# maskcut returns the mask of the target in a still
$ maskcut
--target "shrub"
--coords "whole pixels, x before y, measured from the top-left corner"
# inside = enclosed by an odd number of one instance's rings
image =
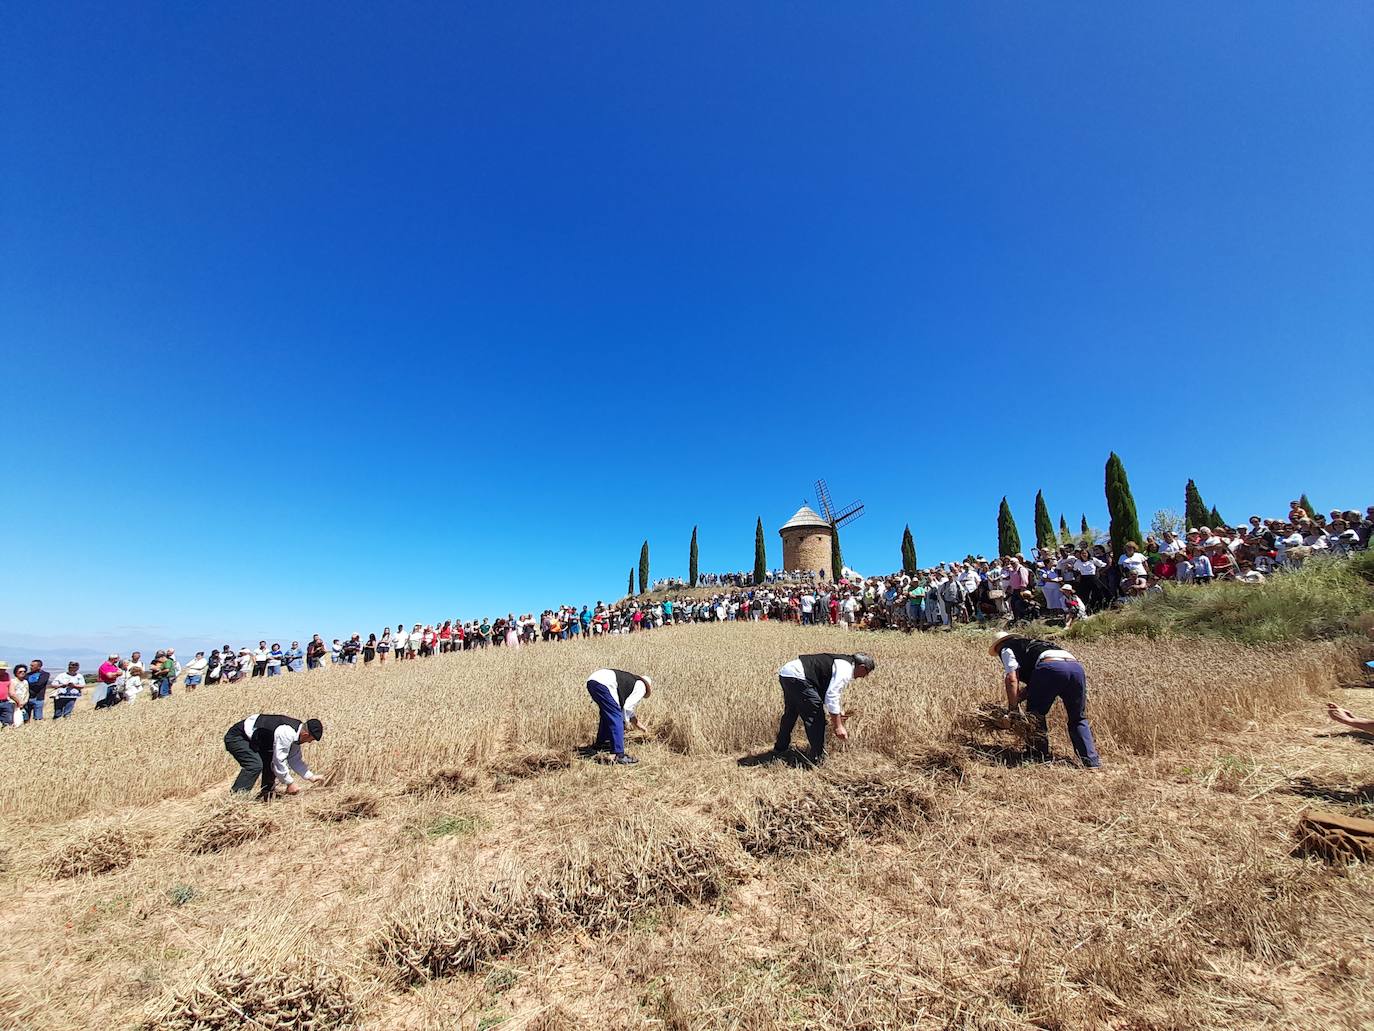
[[[1251,645],[1333,639],[1363,631],[1374,624],[1374,597],[1367,578],[1374,577],[1374,561],[1365,554],[1351,560],[1312,559],[1299,570],[1279,572],[1260,583],[1222,582],[1202,587],[1167,584],[1162,594],[1152,594],[1073,625],[1064,635],[1070,639],[1089,640],[1126,633],[1157,637],[1172,634],[1218,636]]]

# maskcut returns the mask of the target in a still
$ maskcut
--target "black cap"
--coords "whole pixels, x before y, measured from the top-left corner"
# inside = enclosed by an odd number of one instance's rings
[[[306,721],[306,729],[312,738],[317,741],[322,740],[323,730],[323,726],[320,720],[316,718],[311,718]]]

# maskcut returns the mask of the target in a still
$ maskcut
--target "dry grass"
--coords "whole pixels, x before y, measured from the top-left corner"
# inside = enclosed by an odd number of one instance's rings
[[[304,934],[292,928],[290,918],[263,916],[251,928],[225,935],[207,958],[149,1012],[142,1025],[145,1031],[238,1031],[242,1029],[292,1029],[296,1031],[331,1031],[352,1026],[357,1007],[354,988],[350,981],[311,952]]]
[[[728,886],[742,876],[742,863],[728,839],[717,830],[672,814],[664,816],[633,815],[617,822],[600,834],[581,837],[567,848],[545,881],[545,890],[557,901],[557,915],[586,930],[601,933],[625,928],[635,916],[659,906],[697,904],[717,899]]]
[[[756,857],[797,855],[838,848],[852,837],[874,835],[893,827],[909,829],[933,813],[936,804],[929,794],[894,770],[841,775],[829,773],[817,778],[798,778],[781,797],[755,799],[744,808],[733,825],[744,850]]]
[[[443,768],[413,780],[405,787],[408,793],[422,795],[446,795],[459,794],[473,789],[477,785],[478,779],[476,773],[470,770],[454,768]]]
[[[323,803],[311,808],[311,814],[317,820],[336,823],[350,820],[375,818],[382,810],[383,799],[374,792],[357,790],[335,797],[327,797]]]
[[[525,753],[514,754],[504,757],[493,766],[491,771],[498,786],[505,787],[515,782],[565,769],[572,765],[572,758],[567,752],[550,749],[536,749]]]
[[[377,957],[406,980],[419,980],[475,970],[480,966],[527,944],[533,935],[546,926],[552,902],[533,884],[519,861],[511,859],[486,872],[460,870],[432,883],[423,884],[406,892],[387,912],[374,949]]]
[[[532,870],[519,855],[506,855],[487,872],[464,871],[406,889],[388,912],[373,951],[405,979],[437,977],[474,969],[526,946],[534,937],[570,926],[598,934],[624,928],[637,915],[660,906],[698,903],[713,899],[742,875],[742,864],[724,835],[673,815],[655,819],[633,816],[617,822],[597,834],[568,843],[552,860]]]
[[[276,830],[276,824],[260,804],[245,798],[233,798],[220,801],[188,828],[181,837],[180,846],[184,851],[196,855],[217,853],[232,849],[265,836]]]
[[[285,678],[283,689],[255,680],[240,688],[176,696],[171,702],[123,707],[34,727],[6,742],[14,762],[29,772],[29,791],[0,795],[0,822],[60,821],[115,805],[151,805],[167,797],[190,798],[227,776],[233,768],[210,732],[258,709],[321,716],[330,733],[310,751],[310,762],[340,783],[369,781],[380,768],[402,783],[435,779],[441,770],[488,771],[510,776],[525,754],[567,753],[591,738],[584,678],[590,670],[606,664],[653,673],[658,689],[642,710],[653,739],[684,756],[737,755],[769,741],[777,729],[776,668],[797,651],[869,648],[883,663],[880,673],[851,692],[865,713],[856,724],[854,744],[900,760],[949,738],[954,722],[997,693],[995,662],[986,655],[986,636],[866,634],[768,624],[672,628],[603,640],[444,656],[399,667],[324,670]],[[1322,644],[1300,650],[1254,649],[1219,641],[1160,641],[1147,648],[1131,638],[1074,645],[1090,674],[1095,731],[1109,749],[1147,755],[1287,710],[1327,679],[1340,647]],[[176,744],[147,756],[137,781],[121,774],[153,722]],[[414,724],[381,718],[382,710],[444,712],[446,717]],[[55,753],[80,757],[83,776],[72,778],[65,765],[46,761]],[[40,808],[29,803],[34,794],[46,800]]]
[[[1334,691],[1345,653],[1327,644],[1286,652],[1214,642],[1112,640],[1075,646],[1089,671],[1090,712],[1108,770],[1089,776],[1068,762],[1018,767],[1019,739],[989,722],[1001,689],[996,665],[976,635],[870,636],[772,625],[668,629],[634,637],[288,678],[268,695],[258,683],[23,730],[7,737],[13,760],[37,779],[30,796],[0,796],[0,846],[13,860],[0,874],[0,939],[23,946],[0,951],[0,1027],[39,1031],[79,1028],[357,1027],[363,1031],[532,1028],[837,1031],[841,1028],[1101,1030],[1374,1027],[1374,970],[1368,930],[1374,879],[1364,863],[1332,865],[1294,852],[1293,829],[1306,805],[1364,813],[1374,775],[1374,748],[1328,723],[1316,696]],[[771,746],[779,707],[775,668],[797,651],[855,649],[877,652],[880,672],[851,688],[852,736],[819,771],[739,761]],[[330,734],[306,756],[334,784],[264,805],[225,798],[233,767],[213,733],[255,707],[323,717]],[[640,712],[650,728],[633,769],[569,760],[596,725],[584,675],[605,663],[655,674],[656,690]],[[171,730],[138,779],[114,778],[152,726]],[[44,862],[62,849],[91,866],[115,857],[101,876],[49,877]],[[446,715],[400,727],[379,719],[379,701]],[[1050,721],[1055,752],[1071,757],[1059,713]],[[134,846],[126,855],[103,834],[119,827]],[[277,913],[277,929],[242,918]]]
[[[125,868],[148,849],[145,836],[132,831],[121,823],[114,823],[82,828],[63,840],[45,856],[41,864],[43,871],[55,880],[87,875],[100,875]]]

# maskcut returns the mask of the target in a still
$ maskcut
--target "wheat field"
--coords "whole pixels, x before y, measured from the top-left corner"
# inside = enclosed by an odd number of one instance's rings
[[[1366,1027],[1374,1017],[1369,991],[1369,877],[1292,853],[1292,824],[1309,799],[1294,783],[1337,791],[1374,780],[1369,749],[1350,736],[1320,742],[1309,727],[1318,698],[1335,692],[1349,659],[1333,644],[1285,651],[1120,638],[1075,646],[1089,674],[1089,712],[1108,770],[1091,776],[1069,762],[1018,766],[1019,741],[978,721],[979,705],[1000,698],[999,670],[980,634],[872,635],[770,624],[738,624],[456,655],[380,668],[338,668],[199,691],[13,732],[2,741],[8,770],[23,770],[23,789],[0,792],[0,941],[0,1026],[20,1028],[985,1028]],[[819,772],[750,762],[771,745],[780,706],[775,669],[798,652],[863,648],[878,656],[879,671],[850,687],[851,737]],[[329,784],[265,806],[226,799],[234,767],[220,741],[229,724],[255,710],[321,717],[327,733],[306,755]],[[596,728],[585,675],[603,664],[652,674],[636,768],[614,768],[569,758]],[[1059,710],[1050,715],[1055,752],[1071,757]]]

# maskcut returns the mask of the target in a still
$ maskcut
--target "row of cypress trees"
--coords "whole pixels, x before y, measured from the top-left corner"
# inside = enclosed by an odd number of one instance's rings
[[[1113,554],[1120,556],[1127,541],[1143,542],[1135,503],[1123,462],[1113,451],[1105,466],[1105,492],[1110,521],[1109,538]],[[1036,547],[1043,551],[1070,539],[1069,526],[1063,514],[1059,517],[1058,538],[1042,490],[1036,493],[1034,513]],[[1216,507],[1207,508],[1193,479],[1188,479],[1185,491],[1185,520],[1188,527],[1227,525]],[[997,521],[999,555],[1020,555],[1022,547],[1018,529],[1008,501],[1005,495],[1000,502]],[[753,579],[755,583],[764,583],[767,573],[766,542],[762,521],[760,516],[756,523]],[[901,562],[904,573],[914,574],[918,569],[916,548],[909,524],[904,529],[901,542]],[[693,526],[689,559],[689,586],[695,588],[699,580],[697,527]],[[649,545],[647,539],[642,544],[638,566],[639,593],[646,592],[649,581]],[[832,571],[844,569],[838,531],[832,535]],[[631,567],[626,593],[635,594],[636,569]],[[1080,535],[1086,538],[1091,532],[1085,513],[1080,520]],[[1315,510],[1304,492],[1299,503],[1311,516]]]
[[[1106,464],[1105,477],[1105,492],[1110,522],[1109,535],[1112,552],[1120,556],[1127,541],[1144,542],[1124,463],[1116,453],[1112,451]],[[1184,519],[1187,527],[1228,525],[1216,506],[1207,507],[1194,480],[1188,479],[1185,489]],[[1044,550],[1069,539],[1069,527],[1063,515],[1059,518],[1059,536],[1056,540],[1053,524],[1042,491],[1038,491],[1035,500],[1035,527],[1037,548]],[[1008,501],[1004,495],[999,508],[997,523],[999,555],[1015,555],[1021,552],[1021,541]],[[1310,514],[1316,513],[1304,493],[1299,504]],[[1081,520],[1081,534],[1085,537],[1091,533],[1085,514]],[[903,559],[905,564],[907,539],[903,538]]]
[[[767,578],[766,541],[762,521],[759,516],[756,525],[753,579],[756,584],[762,584]],[[689,555],[689,587],[696,588],[699,579],[698,550],[698,529],[695,525],[692,531]],[[642,544],[638,566],[638,593],[645,593],[649,582],[649,545],[647,540]],[[843,569],[837,531],[832,537],[832,564],[836,570]],[[636,569],[631,567],[627,585],[627,594],[635,595]],[[908,526],[904,546],[904,563],[906,554],[906,546],[910,541],[910,531]],[[911,546],[911,560],[914,568],[915,550]]]

